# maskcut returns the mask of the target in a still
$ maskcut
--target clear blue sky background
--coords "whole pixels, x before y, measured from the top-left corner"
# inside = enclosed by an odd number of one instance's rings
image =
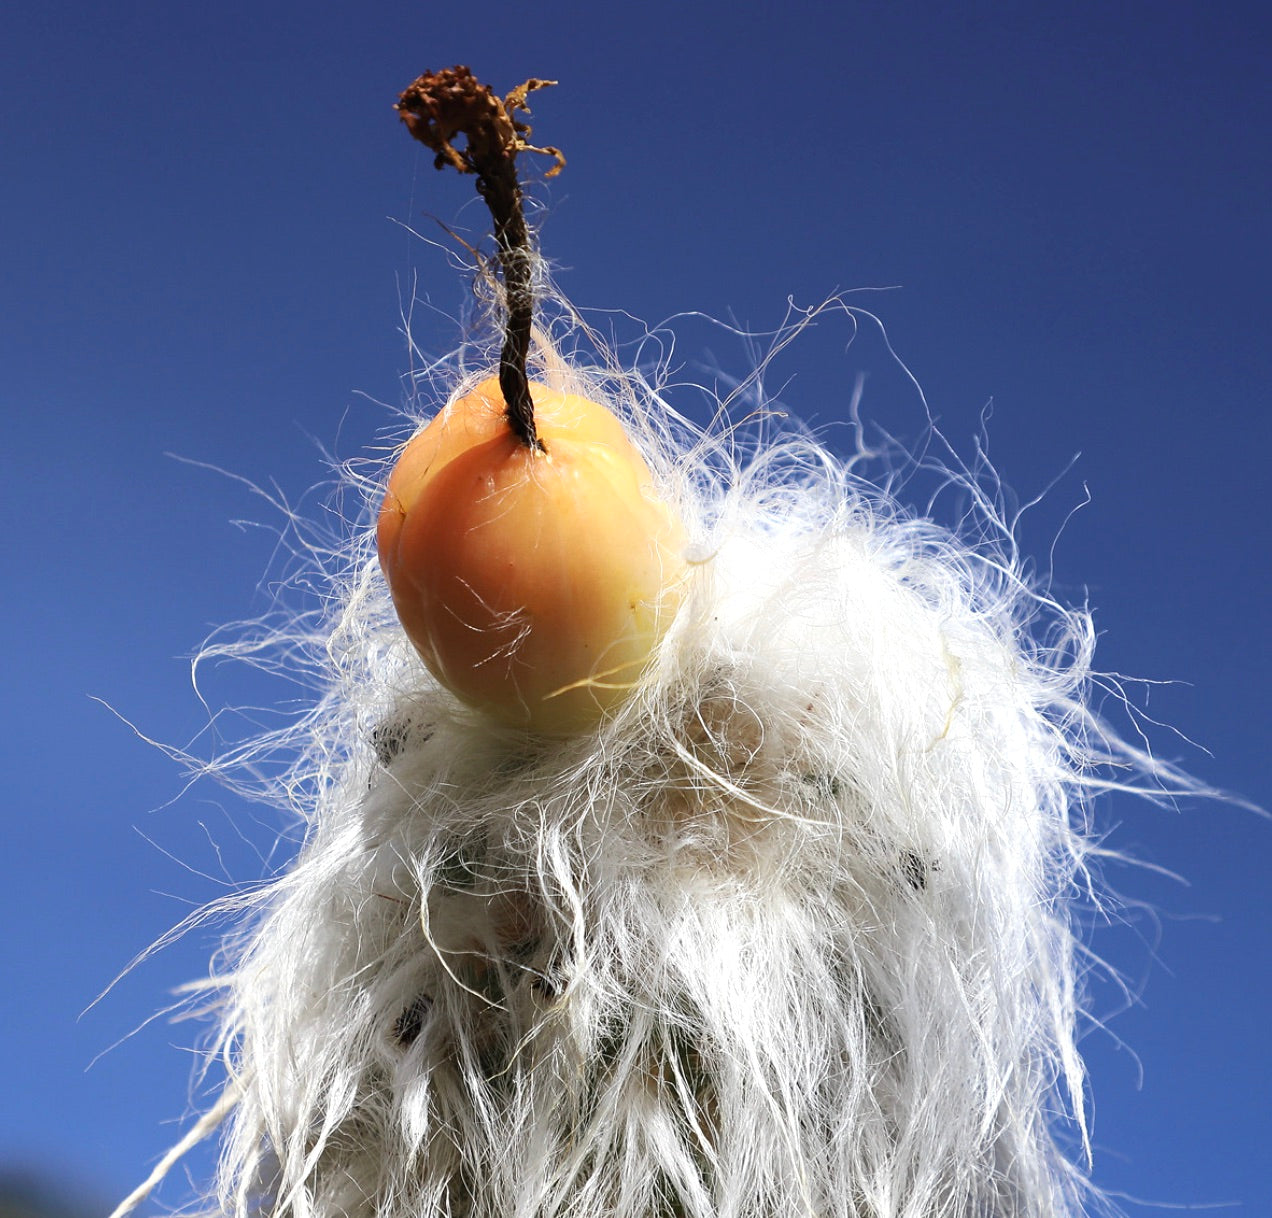
[[[570,168],[548,191],[544,245],[579,305],[625,310],[651,323],[689,309],[763,329],[836,290],[901,285],[869,297],[956,449],[970,456],[986,402],[994,463],[1023,500],[1061,479],[1021,529],[1025,549],[1053,568],[1060,595],[1093,603],[1105,669],[1178,683],[1153,688],[1148,711],[1209,751],[1157,729],[1157,750],[1266,806],[1269,791],[1269,254],[1272,21],[1266,4],[690,3],[599,4],[43,3],[8,10],[0,47],[0,283],[3,719],[7,805],[3,819],[0,1166],[40,1171],[98,1205],[119,1199],[172,1139],[185,1108],[193,1027],[156,1021],[88,1065],[205,968],[211,940],[198,932],[135,970],[96,1008],[79,1015],[129,959],[197,904],[257,875],[278,821],[207,786],[183,794],[181,770],[94,699],[103,699],[150,737],[184,745],[206,723],[184,661],[213,625],[262,611],[272,537],[235,520],[277,521],[242,485],[170,459],[174,452],[300,496],[325,475],[319,445],[351,458],[375,444],[403,397],[399,297],[413,274],[440,312],[416,318],[426,352],[450,349],[465,286],[440,256],[403,232],[425,213],[484,230],[468,181],[434,174],[389,107],[421,70],[465,61],[501,89],[534,74],[562,81],[535,104],[540,136],[566,149]],[[1100,808],[1113,845],[1188,878],[1185,886],[1134,868],[1110,876],[1125,894],[1158,910],[1093,935],[1143,999],[1086,1042],[1093,1082],[1097,1179],[1110,1189],[1177,1206],[1240,1201],[1246,1215],[1272,1214],[1272,1072],[1268,1042],[1272,826],[1247,811],[1204,803],[1167,810],[1115,799]],[[903,436],[917,432],[918,404],[866,343],[844,354],[844,333],[821,330],[785,360],[788,404],[820,425],[842,419],[854,375],[868,370],[867,416]],[[679,355],[744,373],[744,347],[689,325]]]

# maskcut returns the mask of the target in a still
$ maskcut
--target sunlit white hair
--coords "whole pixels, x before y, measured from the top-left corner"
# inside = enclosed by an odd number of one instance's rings
[[[1101,790],[1181,781],[1109,731],[1091,710],[1093,629],[1086,610],[1065,608],[1025,577],[992,489],[979,474],[948,470],[968,505],[956,534],[901,507],[863,445],[842,461],[807,434],[772,422],[693,431],[643,379],[559,357],[540,334],[535,375],[610,404],[626,421],[690,533],[691,585],[681,611],[629,702],[593,732],[565,740],[536,738],[486,721],[435,684],[399,629],[363,528],[333,612],[320,628],[292,623],[265,641],[287,664],[318,663],[324,684],[314,710],[284,739],[255,744],[234,759],[247,765],[280,744],[294,759],[276,785],[304,817],[307,835],[295,864],[258,896],[209,986],[221,996],[219,1042],[229,1081],[209,1124],[228,1114],[218,1189],[223,1213],[299,1218],[1043,1218],[1081,1214],[1090,1200],[1083,1069],[1074,1041],[1083,980],[1071,902],[1092,898],[1090,802]],[[488,370],[478,358],[445,386],[457,395]]]

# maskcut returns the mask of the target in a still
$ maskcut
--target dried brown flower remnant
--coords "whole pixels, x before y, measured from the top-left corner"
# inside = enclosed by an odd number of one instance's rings
[[[530,92],[558,83],[533,77],[513,90],[501,101],[488,86],[482,85],[465,65],[436,72],[426,72],[404,91],[395,107],[413,136],[437,152],[435,166],[440,169],[449,163],[460,172],[486,174],[497,163],[513,160],[518,152],[531,151],[553,156],[556,163],[545,176],[555,176],[565,166],[565,158],[557,148],[533,146],[526,141],[533,129],[513,116],[517,111],[530,112],[525,99]],[[466,149],[455,149],[453,139],[463,133],[468,142]]]
[[[553,156],[556,162],[546,175],[552,177],[566,164],[562,153],[553,147],[537,147],[526,142],[532,128],[514,117],[518,111],[529,113],[526,97],[531,91],[556,83],[533,77],[501,99],[487,86],[480,83],[465,65],[423,74],[403,92],[395,108],[413,136],[435,152],[435,168],[452,167],[462,173],[477,174],[477,188],[491,212],[504,282],[508,315],[500,361],[499,381],[510,425],[525,446],[540,449],[526,369],[534,305],[532,285],[533,250],[524,214],[515,161],[518,152],[531,151]],[[466,146],[457,149],[454,140],[464,135]]]

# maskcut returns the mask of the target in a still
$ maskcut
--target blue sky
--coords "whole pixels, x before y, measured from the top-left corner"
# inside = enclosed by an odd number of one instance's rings
[[[543,244],[575,303],[657,321],[691,311],[761,330],[838,290],[896,288],[856,298],[881,317],[954,449],[971,458],[984,415],[994,465],[1022,501],[1056,483],[1021,526],[1021,541],[1064,598],[1093,605],[1102,668],[1166,683],[1133,689],[1152,717],[1154,749],[1259,804],[1268,805],[1269,385],[1270,15],[1258,4],[1031,5],[650,3],[626,10],[551,1],[540,5],[48,3],[8,14],[3,44],[0,327],[6,655],[2,731],[12,789],[2,830],[5,1101],[0,1112],[0,1167],[46,1172],[71,1194],[112,1203],[144,1174],[186,1110],[194,1028],[156,1020],[111,1049],[205,967],[212,939],[199,931],[152,958],[81,1015],[131,958],[197,905],[258,874],[281,822],[206,784],[187,789],[180,766],[133,733],[184,746],[209,717],[188,683],[188,657],[214,625],[263,612],[273,544],[274,513],[242,484],[172,458],[212,464],[299,501],[326,475],[324,451],[348,459],[375,447],[404,397],[399,305],[413,278],[435,309],[416,312],[416,341],[431,355],[453,348],[465,284],[441,256],[402,228],[439,219],[484,231],[469,183],[435,174],[389,108],[421,70],[463,62],[503,90],[534,74],[562,82],[535,100],[539,136],[565,148],[569,168],[547,189]],[[1251,1216],[1272,1212],[1265,1142],[1272,1120],[1272,1054],[1268,1047],[1272,825],[1235,806],[1110,801],[1099,808],[1111,844],[1188,881],[1129,866],[1108,877],[1128,899],[1129,926],[1094,929],[1092,943],[1124,972],[1140,1001],[1086,1041],[1094,1096],[1096,1179],[1113,1191],[1174,1206],[1238,1201]],[[857,372],[868,371],[865,415],[902,438],[918,434],[919,404],[869,344],[822,326],[785,357],[788,404],[835,439]],[[719,329],[683,322],[679,358],[744,375],[751,355]],[[251,686],[251,696],[282,701],[294,690]],[[1118,997],[1105,985],[1095,1003],[1107,1015]],[[244,692],[228,676],[212,701]]]

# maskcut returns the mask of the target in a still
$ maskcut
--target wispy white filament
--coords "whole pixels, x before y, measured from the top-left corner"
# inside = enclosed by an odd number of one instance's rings
[[[238,760],[250,765],[274,743],[299,750],[277,785],[305,815],[309,832],[296,864],[262,894],[214,980],[234,1108],[224,1141],[219,1200],[225,1214],[344,1218],[1062,1218],[1088,1206],[1083,1069],[1074,1042],[1081,987],[1071,903],[1090,896],[1090,799],[1107,787],[1176,780],[1110,734],[1091,712],[1093,627],[1085,610],[1063,608],[1025,579],[991,499],[971,476],[950,474],[972,505],[957,535],[903,510],[885,489],[805,436],[767,437],[745,454],[732,436],[689,435],[637,381],[581,377],[541,345],[541,376],[616,403],[689,526],[694,560],[684,607],[632,699],[591,735],[541,740],[481,720],[433,682],[401,633],[364,535],[331,629],[291,623],[267,642],[283,664],[320,661],[326,683],[316,708],[286,739],[252,745]]]

